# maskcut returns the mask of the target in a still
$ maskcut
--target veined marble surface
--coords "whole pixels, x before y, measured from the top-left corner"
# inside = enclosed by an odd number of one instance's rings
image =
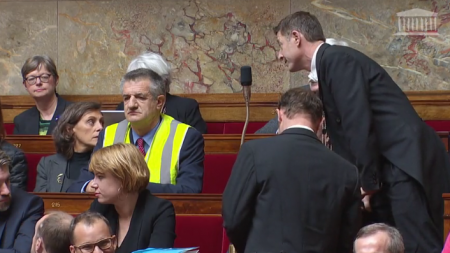
[[[417,0],[388,1],[358,0],[251,0],[246,1],[230,0],[169,0],[59,1],[14,1],[0,0],[0,91],[0,95],[11,95],[26,94],[22,81],[20,70],[25,59],[33,55],[47,54],[56,61],[60,77],[58,91],[63,94],[118,94],[120,81],[130,61],[145,50],[162,54],[172,66],[174,79],[171,88],[172,93],[223,93],[240,92],[241,88],[239,82],[240,66],[251,65],[253,73],[253,92],[281,92],[291,87],[307,84],[307,72],[290,74],[282,63],[276,61],[278,45],[271,29],[287,14],[300,10],[309,11],[317,16],[321,22],[327,37],[345,40],[351,46],[365,53],[381,64],[403,90],[450,90],[449,54],[450,50],[449,34],[450,0],[429,1]],[[435,31],[419,34],[399,34],[399,12],[404,12],[412,17],[418,14],[435,13],[437,23]],[[424,27],[419,19],[416,27]]]

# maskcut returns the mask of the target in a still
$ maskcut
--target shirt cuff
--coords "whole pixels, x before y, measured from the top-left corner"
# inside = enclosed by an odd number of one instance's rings
[[[86,191],[86,189],[85,189],[91,180],[90,180],[86,182],[81,189],[81,193],[85,193]]]

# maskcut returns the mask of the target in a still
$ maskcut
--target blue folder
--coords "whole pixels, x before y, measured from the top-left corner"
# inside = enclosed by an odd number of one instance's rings
[[[133,253],[173,253],[179,253],[194,252],[198,252],[199,248],[198,247],[194,247],[192,248],[163,248],[165,249],[157,248],[150,248],[142,250],[140,250],[132,252]]]

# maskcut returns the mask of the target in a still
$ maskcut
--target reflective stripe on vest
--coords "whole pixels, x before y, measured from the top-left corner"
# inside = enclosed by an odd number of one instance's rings
[[[162,120],[158,128],[147,152],[145,157],[150,173],[150,182],[165,184],[176,184],[176,179],[179,168],[179,154],[187,131],[190,126],[175,120],[171,117],[161,113]],[[103,147],[109,146],[118,143],[130,143],[130,124],[125,120],[122,122],[108,126],[105,130],[105,134],[103,143]]]

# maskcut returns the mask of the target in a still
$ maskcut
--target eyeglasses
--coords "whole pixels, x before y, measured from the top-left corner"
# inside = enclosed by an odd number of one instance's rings
[[[37,79],[39,78],[42,83],[47,83],[52,75],[47,74],[43,74],[39,76],[30,76],[26,78],[25,77],[25,82],[26,80],[27,84],[32,85],[36,84]]]
[[[115,237],[116,236],[111,236],[113,237],[103,239],[95,243],[80,245],[82,246],[74,246],[75,249],[77,249],[83,253],[92,253],[95,249],[96,246],[102,250],[106,250],[110,249],[113,245],[113,244]]]

